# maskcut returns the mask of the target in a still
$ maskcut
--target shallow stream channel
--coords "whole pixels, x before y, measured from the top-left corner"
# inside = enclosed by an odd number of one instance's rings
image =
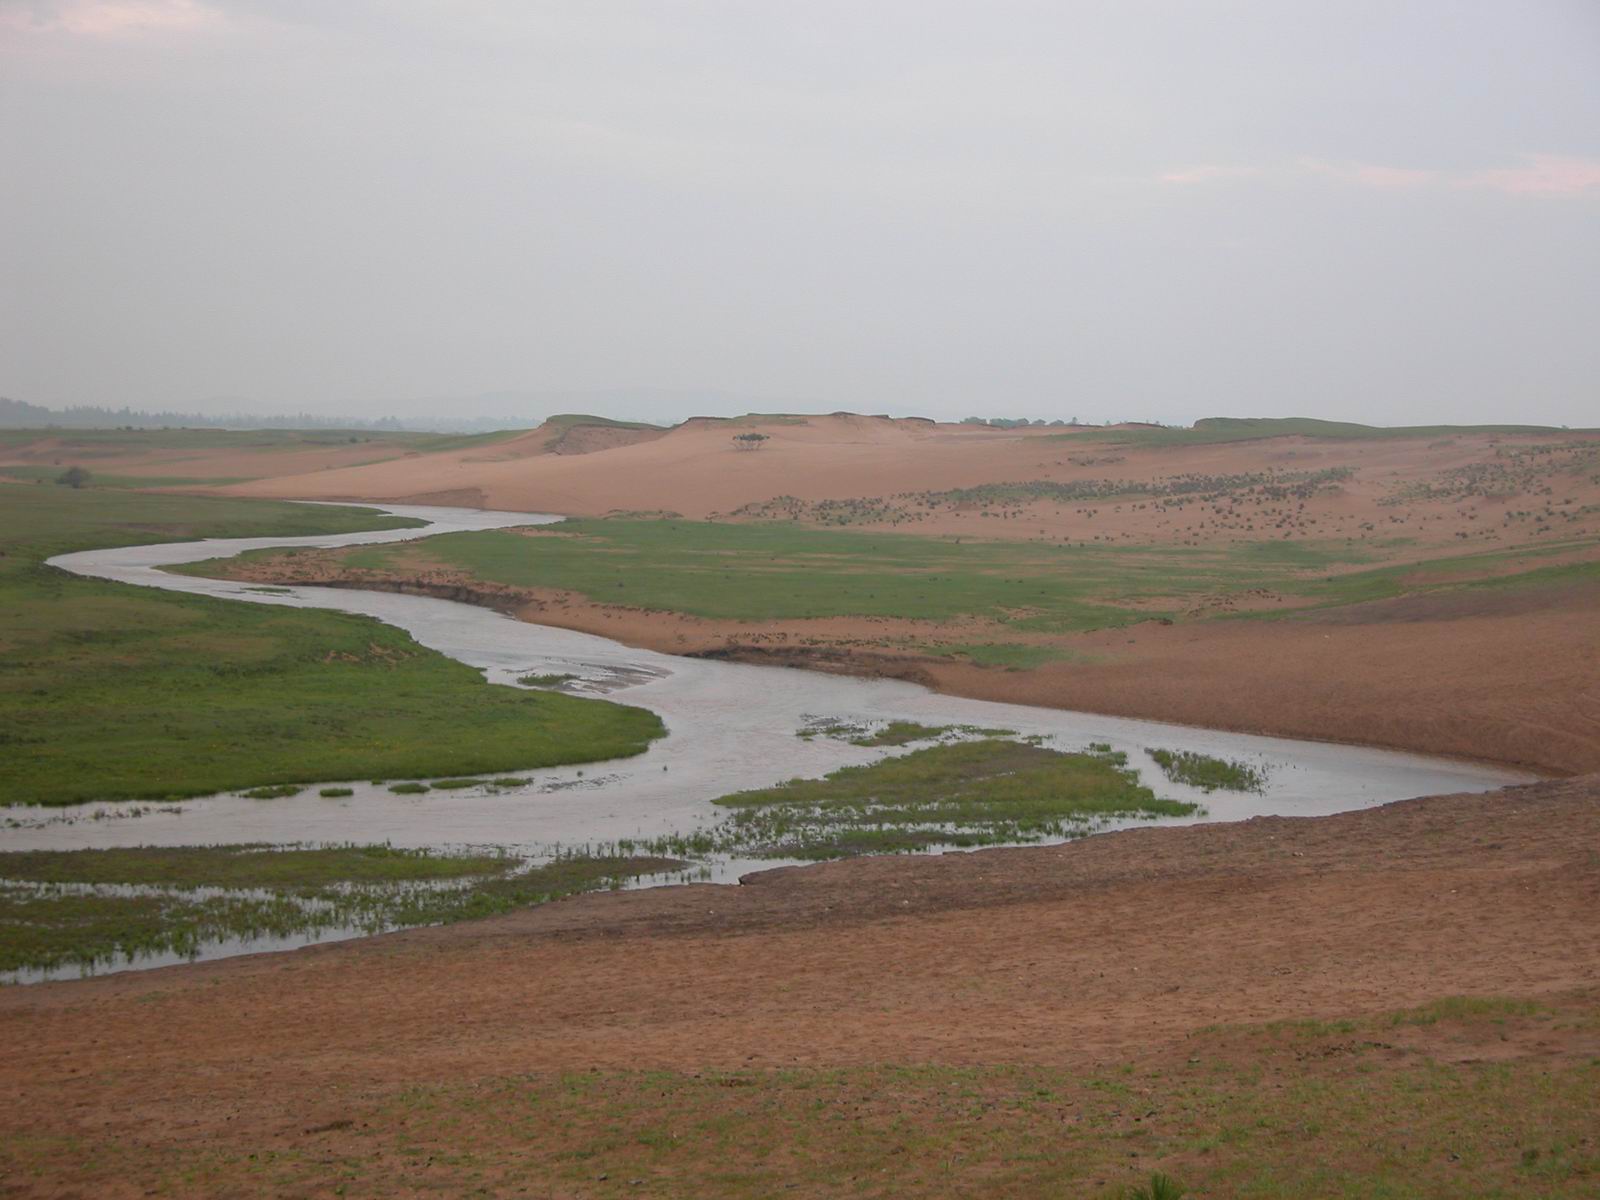
[[[1330,814],[1427,794],[1489,790],[1530,777],[1494,767],[1361,747],[1261,737],[942,695],[913,684],[676,657],[628,647],[600,637],[524,622],[480,607],[427,597],[329,587],[270,588],[166,572],[164,567],[270,547],[327,547],[402,541],[440,533],[550,523],[562,518],[547,515],[396,505],[370,507],[430,522],[424,527],[334,536],[219,540],[106,549],[60,556],[51,565],[82,575],[250,603],[331,609],[373,617],[407,631],[417,642],[483,671],[490,684],[516,687],[525,676],[568,677],[559,685],[570,694],[611,699],[654,711],[669,731],[640,756],[605,763],[517,772],[516,779],[397,795],[386,783],[331,781],[350,795],[324,798],[314,784],[294,795],[252,800],[235,793],[157,804],[99,803],[67,809],[0,806],[0,848],[11,850],[258,844],[317,847],[352,843],[455,852],[490,848],[539,864],[565,853],[603,853],[714,827],[726,817],[715,798],[914,752],[918,745],[862,745],[828,730],[876,731],[895,721],[949,729],[948,740],[999,729],[1048,749],[1117,755],[1157,797],[1200,806],[1187,816],[1104,817],[1074,828],[1076,834],[1144,824]],[[298,932],[275,930],[0,975],[20,982],[294,946],[394,927],[370,920],[328,921]],[[1152,748],[1219,759],[1249,767],[1257,783],[1250,790],[1206,790],[1170,779],[1150,755]],[[691,863],[614,882],[613,887],[703,879],[726,882],[786,860],[715,852],[678,855]]]

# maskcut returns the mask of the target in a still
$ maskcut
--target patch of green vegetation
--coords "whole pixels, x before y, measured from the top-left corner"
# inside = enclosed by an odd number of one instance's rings
[[[390,785],[389,790],[393,793],[399,795],[416,795],[431,791],[429,784],[415,781],[405,781]]]
[[[953,726],[930,726],[911,721],[893,720],[878,729],[847,738],[851,744],[866,747],[891,746],[902,746],[913,742],[938,738],[952,731]]]
[[[353,788],[339,786],[323,788],[319,790],[319,796],[326,798],[340,798],[352,796],[354,792]]]
[[[905,720],[893,720],[881,723],[866,721],[852,721],[841,718],[817,717],[808,720],[796,733],[805,741],[821,735],[864,747],[899,746],[919,741],[943,738],[956,734],[978,737],[1014,737],[1015,730],[983,727],[968,724],[932,726]]]
[[[0,880],[48,884],[119,884],[177,888],[292,889],[319,888],[338,883],[386,883],[502,873],[519,861],[502,854],[456,855],[379,845],[349,845],[313,848],[282,848],[261,844],[0,852]]]
[[[1057,647],[1024,643],[959,643],[943,646],[925,647],[926,652],[945,657],[960,657],[981,666],[1002,668],[1008,670],[1029,670],[1051,662],[1068,660],[1076,657],[1072,651]]]
[[[102,799],[164,799],[278,784],[501,771],[607,759],[640,752],[664,730],[654,714],[601,701],[492,686],[469,667],[422,648],[403,632],[367,618],[190,596],[76,577],[43,565],[54,554],[108,546],[213,537],[286,536],[414,526],[417,522],[356,508],[22,485],[0,485],[0,780],[0,796],[14,803],[69,804]]]
[[[819,736],[827,737],[843,740],[866,735],[870,730],[869,723],[849,721],[842,718],[816,717],[807,720],[797,732],[797,736],[803,740],[809,740]]]
[[[545,673],[543,674],[530,674],[518,678],[517,682],[525,687],[544,688],[556,688],[579,677],[569,673]]]
[[[914,851],[937,845],[973,846],[1006,842],[1029,842],[1081,833],[1097,821],[1117,817],[1183,816],[1196,812],[1197,805],[1159,799],[1133,773],[1107,756],[1091,752],[1069,754],[1021,742],[990,739],[936,745],[869,765],[842,768],[820,779],[796,779],[775,787],[726,795],[715,802],[732,814],[708,832],[644,843],[655,852],[720,853],[759,857],[826,859],[862,854]]]
[[[211,477],[173,475],[135,475],[92,472],[81,486],[88,487],[130,489],[159,488],[190,486],[225,486],[249,481],[257,476]],[[28,465],[0,465],[0,475],[24,481],[55,481],[62,473],[60,467]]]
[[[1400,1011],[1389,1015],[1388,1023],[1393,1026],[1431,1026],[1443,1021],[1466,1021],[1484,1019],[1500,1022],[1512,1017],[1535,1017],[1547,1012],[1543,1005],[1530,1001],[1493,997],[1449,996],[1415,1008]]]
[[[677,860],[648,857],[568,855],[526,870],[518,857],[497,853],[455,854],[377,846],[294,848],[227,846],[0,853],[0,972],[105,964],[166,952],[192,956],[210,945],[233,939],[304,936],[335,929],[370,932],[486,916],[683,867]]]
[[[477,778],[448,778],[432,780],[431,788],[443,790],[456,790],[479,786],[483,786],[485,781]]]
[[[1436,438],[1474,434],[1541,434],[1560,435],[1567,432],[1554,427],[1531,425],[1486,425],[1466,426],[1446,425],[1385,427],[1307,418],[1218,418],[1198,419],[1192,427],[1143,427],[1127,429],[1090,429],[1052,436],[1061,440],[1094,441],[1148,447],[1207,445],[1293,436],[1335,440],[1394,440]]]
[[[1283,591],[1314,600],[1317,609],[1396,598],[1405,595],[1455,590],[1542,587],[1600,579],[1600,560],[1582,561],[1542,567],[1522,567],[1523,562],[1585,549],[1590,543],[1565,541],[1546,545],[1437,558],[1418,563],[1404,563],[1293,581],[1283,585]],[[1232,619],[1292,619],[1311,610],[1235,614]]]
[[[1175,1179],[1161,1172],[1156,1172],[1146,1183],[1119,1188],[1115,1194],[1118,1200],[1182,1200],[1188,1193]]]
[[[287,784],[265,786],[246,790],[239,793],[243,798],[261,800],[284,798],[297,795],[305,789],[299,786]]]
[[[1242,761],[1222,759],[1190,751],[1174,751],[1150,747],[1147,752],[1171,781],[1201,788],[1207,792],[1219,790],[1260,792],[1264,789],[1266,778],[1264,770]]]

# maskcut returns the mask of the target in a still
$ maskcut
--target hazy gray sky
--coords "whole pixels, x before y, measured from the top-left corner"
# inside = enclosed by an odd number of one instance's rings
[[[1600,421],[1600,10],[1597,0],[942,3],[937,0],[627,3],[604,0],[0,0],[0,394],[33,401],[192,408],[221,395],[272,407],[375,414],[408,397],[633,387],[798,398],[829,408],[1182,420],[1209,414],[1310,414],[1371,421]]]

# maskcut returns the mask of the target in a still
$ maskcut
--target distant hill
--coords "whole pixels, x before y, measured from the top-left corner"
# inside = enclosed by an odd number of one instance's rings
[[[372,420],[343,417],[323,417],[305,413],[266,416],[243,414],[220,416],[165,411],[149,412],[127,408],[115,409],[93,406],[75,406],[63,409],[54,409],[0,396],[0,428],[165,428],[169,427],[243,429],[273,428],[294,429],[317,428],[399,430],[405,428],[396,418],[388,417]]]
[[[1440,438],[1468,434],[1560,434],[1564,429],[1550,426],[1507,424],[1403,426],[1375,426],[1302,417],[1278,418],[1239,418],[1217,417],[1196,420],[1192,427],[1141,426],[1089,431],[1072,435],[1076,440],[1094,440],[1147,446],[1216,444],[1294,436],[1346,441],[1392,439]]]

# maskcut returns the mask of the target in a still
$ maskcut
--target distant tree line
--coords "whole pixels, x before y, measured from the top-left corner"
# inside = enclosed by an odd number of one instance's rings
[[[489,418],[449,418],[404,420],[391,416],[369,419],[346,416],[322,416],[305,412],[285,415],[232,414],[219,416],[171,411],[144,412],[126,407],[75,406],[58,409],[0,397],[0,428],[137,429],[187,428],[250,429],[328,429],[385,432],[416,431],[445,432],[480,432],[538,424],[536,419],[518,422]]]

